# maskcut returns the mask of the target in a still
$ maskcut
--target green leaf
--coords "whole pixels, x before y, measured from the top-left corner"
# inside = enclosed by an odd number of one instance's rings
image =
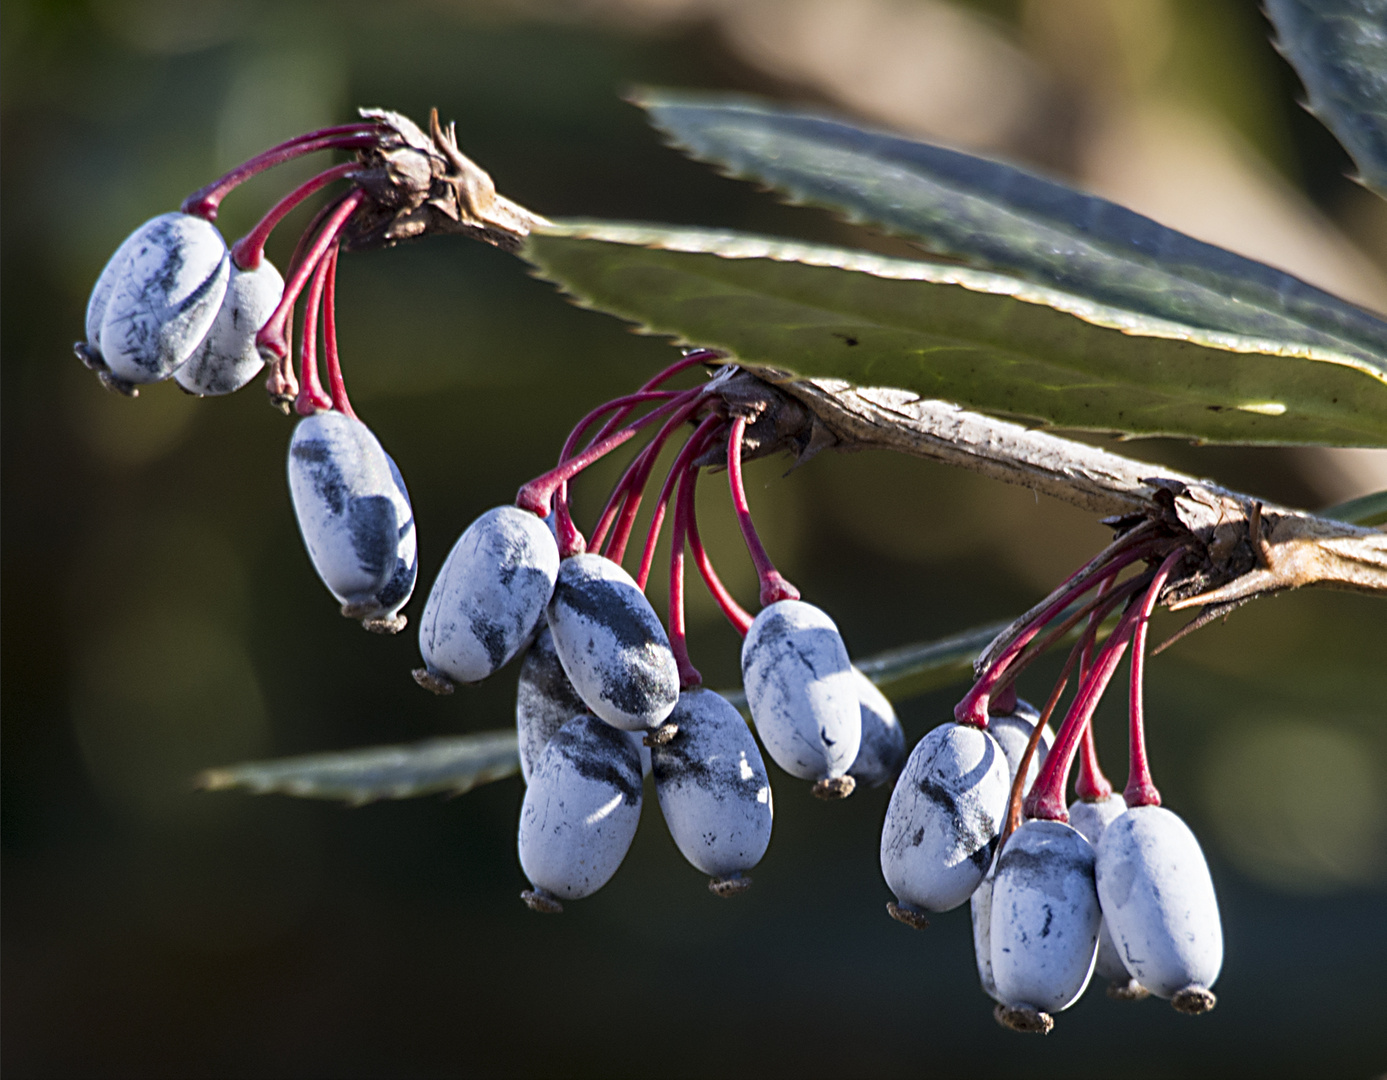
[[[1387,352],[1387,322],[1276,269],[1187,236],[1121,206],[1002,163],[746,99],[652,90],[639,99],[653,122],[676,146],[732,175],[769,185],[797,201],[836,210],[854,220],[911,238],[928,251],[1137,314],[1200,329],[1317,348],[1359,358],[1382,373]]]
[[[1291,64],[1308,91],[1308,109],[1329,128],[1358,164],[1360,182],[1387,197],[1387,0],[1266,0],[1265,9],[1277,32],[1277,47]]]
[[[437,793],[462,794],[473,788],[520,772],[516,732],[509,729],[433,740],[413,745],[372,747],[340,752],[245,763],[206,771],[198,777],[198,786],[208,790],[244,789],[254,794],[276,793],[308,798],[343,800],[357,806],[381,799],[402,799]]]
[[[747,366],[787,370],[799,376],[842,378],[858,385],[896,387],[985,411],[1067,428],[1257,444],[1314,443],[1387,446],[1387,364],[1315,346],[1293,345],[1199,329],[1103,304],[1003,275],[922,260],[907,260],[729,232],[576,221],[556,223],[527,237],[520,254],[583,303],[692,344],[723,348]]]
[[[1346,501],[1316,512],[1317,516],[1352,524],[1367,526],[1387,524],[1387,491],[1381,491]]]

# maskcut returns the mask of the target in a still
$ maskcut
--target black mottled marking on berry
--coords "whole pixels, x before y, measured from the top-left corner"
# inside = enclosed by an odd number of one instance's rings
[[[1063,882],[1071,875],[1084,877],[1094,882],[1094,861],[1068,845],[1046,844],[1038,851],[1024,849],[1010,842],[998,862],[997,874],[1016,878],[1020,887],[1050,895],[1059,900],[1065,900]]]
[[[396,545],[394,541],[396,522],[394,505],[388,496],[372,495],[353,498],[348,506],[347,527],[353,550],[362,571],[376,578],[384,577],[389,564],[396,554]]]
[[[1040,932],[1040,937],[1044,938],[1049,936],[1054,916],[1053,910],[1049,905],[1045,905],[1045,919]]]
[[[984,870],[990,865],[998,836],[997,824],[970,789],[957,799],[945,786],[927,776],[918,781],[918,789],[949,818],[951,832],[966,851],[969,859]]]
[[[526,655],[521,668],[520,679],[545,700],[547,706],[569,717],[585,713],[587,708],[567,677],[554,646],[551,631],[546,627],[540,631]]]
[[[910,844],[913,847],[918,847],[923,841],[925,829],[921,825],[916,831],[912,837]]]
[[[415,559],[407,563],[402,559],[397,559],[395,569],[386,585],[376,594],[376,598],[384,610],[392,609],[403,602],[412,592],[417,578],[418,560],[416,551]]]
[[[628,590],[603,579],[565,577],[561,574],[554,593],[554,602],[566,606],[576,614],[596,623],[610,633],[623,650],[637,651],[656,641],[648,623],[648,614],[633,596],[627,595]]]
[[[653,642],[634,656],[623,650],[623,662],[618,669],[605,671],[600,693],[602,698],[610,702],[625,714],[633,716],[651,713],[667,700],[669,688],[661,673],[664,666],[646,652],[654,652],[659,647]]]
[[[165,220],[158,223],[150,234],[150,239],[158,242],[164,257],[157,273],[151,280],[150,285],[158,286],[165,298],[171,292],[184,265],[185,259],[181,244],[175,242],[174,221]],[[149,295],[147,287],[145,295]]]
[[[291,449],[292,456],[305,466],[313,485],[313,489],[318,498],[325,502],[334,516],[344,514],[350,494],[330,444],[322,438],[311,438],[294,443]]]
[[[652,748],[652,773],[657,786],[690,784],[706,791],[719,801],[730,799],[755,800],[766,783],[752,770],[751,776],[742,776],[741,749],[736,739],[718,731],[718,718],[686,706],[682,699],[667,721],[678,726],[678,732],[668,744]],[[742,725],[741,717],[736,716],[735,723]],[[716,754],[717,762],[709,762]]]
[[[491,669],[496,670],[505,662],[510,652],[511,638],[507,627],[482,615],[475,615],[468,626],[474,638],[481,643],[487,654]]]
[[[583,778],[609,786],[620,793],[624,804],[630,806],[640,805],[642,782],[639,754],[627,736],[598,718],[589,716],[561,729],[553,738],[550,745],[556,747],[566,762]]]

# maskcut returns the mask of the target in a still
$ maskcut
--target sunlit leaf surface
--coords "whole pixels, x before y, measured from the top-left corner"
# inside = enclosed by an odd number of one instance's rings
[[[1382,373],[1387,355],[1387,323],[1284,272],[1180,233],[1126,208],[1000,162],[742,98],[654,91],[640,98],[654,123],[678,148],[735,176],[767,185],[797,201],[835,210],[854,220],[905,236],[932,252],[1136,313],[1188,326],[1352,354]],[[1384,7],[1380,0],[1358,5]]]
[[[1316,345],[1292,344],[1185,325],[999,274],[925,260],[906,260],[730,232],[570,220],[528,238],[522,254],[582,303],[690,343],[723,348],[746,364],[846,379],[859,385],[897,387],[985,411],[1061,427],[1257,444],[1312,443],[1387,446],[1387,362]]]

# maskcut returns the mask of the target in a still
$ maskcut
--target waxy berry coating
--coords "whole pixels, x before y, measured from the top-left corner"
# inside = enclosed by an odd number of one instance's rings
[[[991,948],[991,915],[996,866],[994,862],[970,897],[970,911],[974,942],[975,957],[980,983],[985,993],[998,1002],[1003,1002],[997,991],[993,970]]]
[[[713,877],[729,876],[754,867],[764,855],[771,836],[773,805],[767,772],[754,739],[737,709],[713,691],[697,688],[684,691],[669,718],[679,729],[670,742],[652,748],[652,770],[659,803],[670,833],[681,852],[694,867]]]
[[[1116,817],[1105,829],[1097,853],[1097,888],[1105,918],[1125,967],[1143,987],[1167,1000],[1190,988],[1207,990],[1219,976],[1223,955],[1223,942],[1217,902],[1207,865],[1195,835],[1177,815],[1161,806],[1138,806]]]
[[[679,672],[667,636],[655,612],[630,575],[617,564],[596,554],[580,554],[562,561],[547,612],[556,651],[575,690],[595,715],[625,731],[642,731],[661,726],[679,698]]]
[[[638,752],[626,734],[590,715],[582,715],[565,724],[550,741],[531,773],[521,810],[518,834],[519,859],[526,876],[535,887],[562,898],[575,899],[591,895],[614,875],[629,848],[638,825],[642,800],[642,780]]]
[[[881,837],[880,858],[884,878],[900,903],[920,910],[947,911],[968,900],[990,866],[1009,794],[1007,762],[996,742],[984,730],[949,722],[927,733],[914,748],[892,792]]]
[[[987,729],[1001,748],[1007,760],[1010,777],[1014,780],[1022,758],[1039,716],[1038,712],[1026,702],[1019,700],[1014,712],[989,717]],[[1053,731],[1046,725],[1027,772],[1023,791],[1029,791],[1054,739]]]
[[[116,377],[137,384],[155,383],[171,376],[202,342],[221,308],[231,268],[226,245],[214,226],[199,217],[171,212],[143,224],[119,249],[98,280],[89,304],[87,319],[89,344]],[[99,330],[92,334],[99,315]]]
[[[1103,799],[1091,802],[1079,800],[1069,806],[1070,825],[1082,834],[1096,850],[1107,825],[1128,808],[1121,794],[1114,793]],[[1118,952],[1105,918],[1100,932],[1095,974],[1112,982],[1127,983],[1131,977]]]
[[[352,617],[366,619],[391,618],[409,598],[417,573],[417,552],[412,511],[399,472],[365,424],[337,412],[321,412],[300,421],[291,440],[288,464],[290,490],[299,526],[315,570]]]
[[[834,622],[819,608],[799,600],[783,600],[765,607],[755,618],[744,639],[741,656],[743,678],[748,704],[763,745],[778,765],[793,776],[813,781],[844,776],[859,754],[862,729],[860,696],[846,648]]]
[[[429,671],[465,683],[480,682],[517,655],[543,620],[559,569],[559,552],[552,534],[542,519],[511,505],[488,510],[468,526],[451,550],[430,591],[420,622],[420,651]]]
[[[527,785],[534,766],[555,733],[568,721],[589,711],[576,692],[562,669],[548,626],[543,625],[523,658],[517,687],[516,718],[519,754],[522,775]],[[645,746],[639,733],[627,732],[641,755],[643,776],[651,772],[651,750]]]
[[[1065,1009],[1081,996],[1092,974],[1102,916],[1094,879],[1095,853],[1086,839],[1070,826],[1056,821],[1030,820],[1010,836],[998,859],[992,891],[990,949],[997,997],[1009,1006],[1026,1006],[1052,1013]]]
[[[263,260],[258,268],[246,271],[231,264],[229,281],[219,310],[205,337],[186,362],[175,371],[174,379],[183,389],[200,396],[214,396],[232,393],[249,383],[263,366],[264,361],[256,345],[256,335],[274,311],[282,296],[284,283],[277,269],[267,260]]]
[[[852,671],[860,705],[861,739],[858,754],[848,772],[858,783],[878,787],[893,780],[900,770],[906,758],[905,738],[903,730],[889,700],[861,671],[853,666]]]

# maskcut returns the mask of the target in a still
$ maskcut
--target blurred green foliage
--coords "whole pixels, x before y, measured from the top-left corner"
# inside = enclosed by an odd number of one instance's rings
[[[967,912],[953,912],[916,937],[886,918],[876,852],[884,791],[826,806],[777,773],[777,834],[752,892],[731,904],[712,899],[669,841],[651,803],[626,866],[605,890],[554,921],[524,911],[513,844],[519,782],[499,782],[454,801],[425,800],[360,809],[192,792],[196,771],[233,760],[411,740],[500,726],[512,715],[512,674],[439,700],[413,686],[414,636],[376,639],[338,617],[299,544],[283,478],[289,426],[253,387],[229,400],[194,402],[164,384],[131,401],[108,396],[71,356],[90,284],[121,237],[251,150],[369,103],[457,120],[462,144],[510,196],[542,212],[722,225],[832,242],[878,243],[811,211],[793,210],[665,151],[618,92],[637,81],[806,96],[739,60],[708,21],[642,29],[553,4],[177,3],[172,0],[5,0],[0,56],[3,513],[4,1068],[14,1076],[847,1075],[1361,1075],[1381,1067],[1383,846],[1387,819],[1387,610],[1371,599],[1320,592],[1261,602],[1188,639],[1148,667],[1152,755],[1164,795],[1206,841],[1224,910],[1229,955],[1216,1013],[1193,1022],[1155,1002],[1122,1006],[1091,993],[1043,1044],[1001,1032],[975,983]],[[344,260],[338,312],[355,404],[406,473],[420,526],[422,594],[460,529],[551,462],[569,422],[670,359],[668,345],[566,304],[509,256],[460,241],[438,240]],[[1015,615],[1102,543],[1104,530],[1078,511],[939,466],[869,454],[822,457],[784,477],[778,461],[748,467],[749,493],[769,548],[807,595],[832,612],[858,655]],[[1209,80],[1265,145],[1324,164],[1249,2],[1175,6],[1205,55],[1246,57]],[[1148,443],[1134,451],[1294,505],[1317,498],[1289,453]],[[703,484],[701,523],[730,587],[749,600],[752,577],[717,483]],[[736,681],[736,638],[695,588],[694,656],[712,686]],[[221,224],[229,237],[244,232],[288,180],[264,177],[228,201]],[[1099,745],[1119,781],[1124,750],[1120,701],[1100,712]],[[948,715],[952,694],[938,691],[903,711],[911,739]],[[580,521],[596,513],[611,468],[577,488]],[[1310,186],[1328,213],[1344,195],[1329,171]],[[1022,688],[1040,698],[1053,664]],[[1006,20],[1018,5],[979,5]],[[270,249],[283,262],[292,231]]]

